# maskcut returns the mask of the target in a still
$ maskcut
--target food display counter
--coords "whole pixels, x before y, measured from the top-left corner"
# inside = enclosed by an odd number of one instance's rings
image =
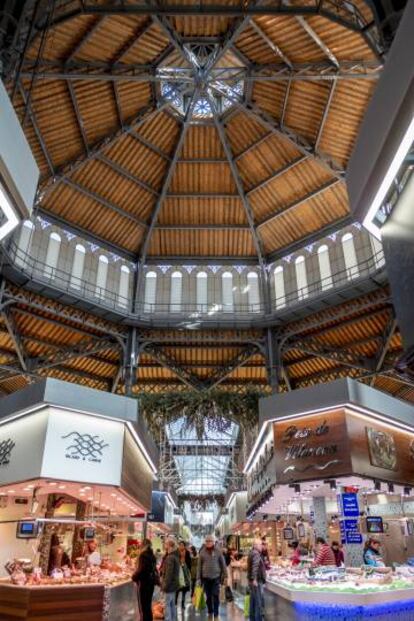
[[[25,619],[29,621],[39,621],[45,619],[59,619],[59,621],[113,621],[134,621],[138,618],[137,601],[134,583],[127,579],[116,583],[107,583],[69,584],[65,583],[40,585],[16,585],[4,579],[0,583],[0,620],[5,621],[15,621],[19,619]]]
[[[412,621],[414,617],[414,573],[411,568],[403,567],[393,574],[390,569],[381,572],[377,570],[322,568],[315,571],[273,568],[269,573],[265,591],[266,609],[272,619],[280,615],[287,621],[316,621],[340,619],[350,621],[360,621],[366,619],[375,619],[381,621]]]

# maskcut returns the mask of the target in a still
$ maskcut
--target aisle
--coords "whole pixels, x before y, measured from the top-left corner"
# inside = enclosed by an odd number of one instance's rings
[[[233,604],[226,604],[220,605],[220,621],[245,621],[243,613],[240,609],[236,604],[232,603]],[[205,610],[201,613],[196,613],[192,605],[187,605],[185,614],[184,621],[207,621],[207,613]],[[182,616],[180,608],[178,614],[178,621],[182,621]]]

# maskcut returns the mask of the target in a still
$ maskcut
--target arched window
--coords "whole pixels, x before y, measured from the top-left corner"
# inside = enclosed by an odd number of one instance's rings
[[[170,312],[181,312],[182,294],[182,276],[181,272],[177,271],[172,273],[171,278],[170,301]]]
[[[385,259],[383,251],[382,242],[372,235],[369,235],[370,241],[372,248],[374,261],[376,269],[381,268],[385,263]]]
[[[322,292],[332,287],[333,283],[330,262],[328,245],[324,244],[319,247],[317,253],[318,253],[319,271],[320,269],[321,286]]]
[[[35,228],[34,224],[29,220],[25,220],[20,230],[20,234],[18,242],[18,251],[16,257],[16,263],[23,265],[25,262],[25,255],[30,254],[30,249]]]
[[[233,312],[234,308],[233,293],[233,275],[229,272],[224,272],[222,275],[222,304],[224,312]]]
[[[55,275],[55,271],[58,263],[61,241],[61,238],[56,232],[52,232],[49,237],[49,241],[46,255],[44,271],[44,275],[51,279]]]
[[[308,292],[307,275],[306,270],[305,259],[303,255],[300,256],[295,259],[295,270],[296,274],[297,286],[298,299],[302,300],[308,297]]]
[[[96,282],[95,295],[101,299],[104,299],[106,287],[108,270],[108,259],[104,254],[99,256]]]
[[[359,276],[359,271],[354,243],[354,239],[352,233],[345,233],[341,239],[343,251],[346,271],[348,280],[350,280]]]
[[[247,289],[249,309],[250,312],[259,312],[260,310],[259,280],[257,272],[249,272],[247,275]]]
[[[86,251],[84,246],[80,244],[76,244],[75,251],[73,261],[70,282],[70,287],[77,289],[81,289],[82,280],[85,260],[85,255]]]
[[[196,297],[197,311],[203,313],[207,312],[208,296],[208,277],[206,272],[202,271],[202,272],[197,273],[196,288]]]
[[[155,271],[151,271],[146,273],[145,280],[144,307],[144,312],[150,313],[154,311],[155,304],[156,298],[156,291],[157,275]]]
[[[122,308],[127,308],[128,304],[129,290],[130,270],[128,266],[122,264],[120,271],[120,275],[118,293],[118,305],[124,307]]]
[[[274,269],[274,276],[275,298],[275,304],[277,310],[286,306],[285,286],[284,279],[284,271],[283,266],[279,265]]]

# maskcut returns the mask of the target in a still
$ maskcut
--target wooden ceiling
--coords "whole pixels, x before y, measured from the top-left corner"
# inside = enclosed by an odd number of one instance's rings
[[[8,285],[4,288],[4,299],[8,305],[0,317],[0,388],[3,394],[14,392],[39,376],[49,376],[106,391],[125,394],[125,376],[122,371],[128,332],[128,328]],[[395,360],[402,352],[401,338],[394,316],[390,295],[386,287],[374,292],[291,323],[287,323],[275,330],[279,342],[283,344],[280,390],[285,391],[331,381],[340,377],[352,377],[386,392],[414,402],[414,388],[392,370]],[[138,330],[137,339],[143,350],[134,374],[133,395],[146,391],[185,390],[189,387],[219,385],[221,389],[243,391],[250,385],[266,392],[270,390],[265,358],[266,337],[262,330]]]
[[[187,66],[171,42],[171,32],[178,41],[211,40],[222,46],[239,22],[236,16],[171,16],[160,19],[151,15],[74,13],[73,17],[52,23],[47,31],[40,30],[26,52],[14,104],[41,170],[40,194],[36,209],[74,225],[139,257],[147,243],[147,257],[189,256],[245,257],[257,255],[256,234],[264,257],[350,215],[344,173],[363,116],[374,90],[381,64],[365,34],[320,15],[258,15],[246,20],[217,66],[240,66],[262,77],[245,81],[244,98],[220,119],[236,172],[232,169],[216,124],[211,120],[189,125],[177,162],[172,162],[183,125],[180,116],[161,100],[158,81],[131,79],[144,65],[152,68]],[[249,223],[245,202],[251,209],[253,221]],[[123,71],[129,79],[110,78]],[[67,10],[81,6],[74,2],[65,4]],[[152,229],[151,224],[159,201],[159,210]],[[242,197],[234,175],[241,179]],[[368,12],[364,2],[358,2],[359,9]],[[172,174],[162,197],[169,170]]]

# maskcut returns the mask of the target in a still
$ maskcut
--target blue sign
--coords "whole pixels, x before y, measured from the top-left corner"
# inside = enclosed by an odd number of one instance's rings
[[[314,520],[315,514],[313,510],[310,510],[309,519],[310,519],[310,523],[313,524],[314,522]]]
[[[344,529],[347,530],[354,530],[358,531],[359,530],[358,525],[358,520],[356,519],[345,519],[344,522]]]
[[[349,544],[362,544],[362,534],[358,532],[354,531],[346,531],[346,543]]]
[[[356,493],[341,493],[341,499],[340,506],[342,510],[343,517],[359,517],[359,507],[358,498]]]
[[[340,532],[341,544],[345,544],[346,543],[345,530],[345,525],[343,520],[340,520],[340,524],[339,522],[340,528]]]

